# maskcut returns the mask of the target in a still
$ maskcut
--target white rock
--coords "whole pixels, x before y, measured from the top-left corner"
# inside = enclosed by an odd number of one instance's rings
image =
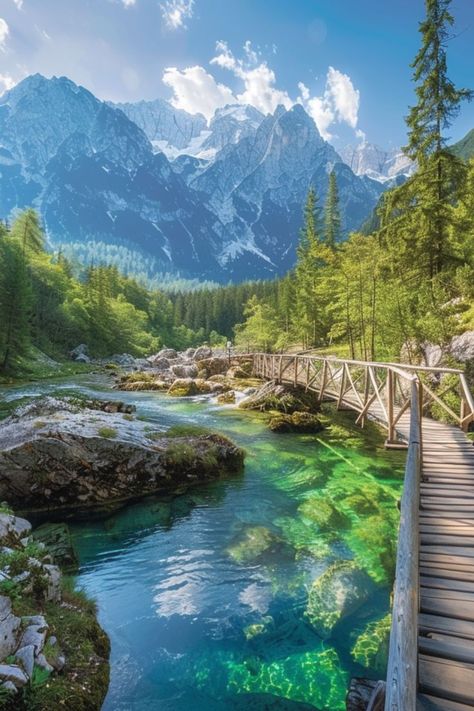
[[[16,688],[20,688],[28,683],[28,678],[22,669],[18,665],[14,665],[0,664],[0,680],[4,682],[10,681],[14,684]]]
[[[30,679],[32,678],[33,674],[35,659],[35,648],[31,643],[30,645],[24,646],[17,650],[15,654],[16,660],[19,661],[25,672]]]
[[[49,663],[43,653],[40,653],[36,658],[36,664],[42,669],[51,673],[55,670],[54,669]]]
[[[58,566],[49,564],[46,564],[42,566],[48,576],[48,585],[45,600],[53,602],[59,602],[61,599],[61,574],[60,570]]]
[[[47,632],[47,628],[36,625],[31,625],[27,627],[22,636],[20,644],[20,648],[29,646],[33,646],[35,654],[36,656],[43,650],[46,639]]]
[[[32,527],[30,523],[25,519],[10,514],[0,513],[0,542],[5,541],[6,542],[12,536],[19,541],[24,537],[30,534]]]

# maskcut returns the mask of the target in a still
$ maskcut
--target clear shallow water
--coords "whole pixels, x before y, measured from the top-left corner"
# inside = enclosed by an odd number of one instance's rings
[[[35,395],[71,387],[96,396],[114,397],[137,404],[137,414],[163,426],[191,422],[225,432],[248,451],[244,475],[208,485],[169,500],[151,499],[130,506],[106,519],[72,526],[81,561],[78,583],[98,601],[100,621],[112,642],[110,689],[104,705],[104,711],[186,710],[265,709],[267,693],[322,709],[342,709],[350,675],[380,676],[380,670],[361,667],[351,653],[356,640],[370,622],[381,618],[388,611],[391,583],[383,568],[383,553],[377,550],[378,540],[401,486],[402,459],[393,453],[371,452],[318,441],[315,436],[273,435],[259,418],[241,411],[219,407],[206,400],[178,400],[155,393],[112,393],[98,377],[82,376],[74,381],[53,382],[2,391],[7,400],[22,395]],[[355,558],[373,577],[369,598],[358,611],[335,628],[330,640],[322,641],[310,625],[306,611],[310,583],[335,560]],[[344,497],[362,486],[384,500],[381,510],[377,498],[351,519],[351,527],[336,522],[323,536],[301,509],[313,495]],[[284,702],[278,708],[294,708]]]

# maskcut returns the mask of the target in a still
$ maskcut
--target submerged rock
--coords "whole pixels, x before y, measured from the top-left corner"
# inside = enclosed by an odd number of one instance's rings
[[[41,402],[17,412],[0,424],[0,499],[29,510],[51,511],[59,508],[70,510],[72,516],[77,510],[93,507],[111,508],[127,500],[162,491],[170,492],[241,470],[244,453],[227,439],[216,434],[167,438],[164,432],[150,433],[150,426],[139,420],[125,419],[123,415],[86,409],[83,405],[55,400],[53,405],[47,397]]]
[[[335,626],[365,603],[373,590],[373,584],[369,576],[351,561],[339,561],[334,563],[320,576],[314,581],[310,590],[306,611],[306,615],[310,623],[320,637],[326,639],[330,637]]]
[[[244,564],[256,561],[264,554],[269,555],[281,550],[284,545],[283,540],[264,526],[254,526],[245,530],[242,536],[241,536],[227,548],[227,552],[232,559],[241,564]]]
[[[273,431],[279,433],[319,433],[324,427],[317,415],[306,412],[295,412],[292,414],[280,414],[270,419],[269,428]]]
[[[73,570],[78,567],[79,560],[74,546],[69,528],[66,523],[47,523],[41,525],[33,531],[33,538],[38,541],[44,544],[52,556],[55,562],[63,569]]]
[[[236,400],[236,396],[235,391],[231,390],[221,394],[217,396],[217,402],[220,404],[234,404]]]
[[[361,634],[357,638],[352,648],[351,653],[354,660],[362,666],[372,669],[381,674],[385,674],[389,648],[391,621],[391,613],[380,619],[369,623]]]
[[[239,408],[263,411],[275,411],[290,415],[297,412],[301,413],[308,412],[318,412],[320,408],[313,393],[306,393],[302,388],[291,388],[290,386],[279,384],[273,381],[269,381],[260,386],[256,391],[240,403]]]

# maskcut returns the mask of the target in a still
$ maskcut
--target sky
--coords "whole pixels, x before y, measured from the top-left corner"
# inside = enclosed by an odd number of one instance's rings
[[[404,117],[415,99],[409,66],[420,44],[418,25],[423,16],[424,0],[0,0],[0,94],[29,74],[39,72],[47,76],[67,76],[104,100],[131,101],[161,97],[192,113],[202,112],[209,120],[216,108],[231,103],[249,103],[266,113],[282,104],[288,107],[297,102],[303,104],[324,137],[337,146],[368,140],[386,148],[402,146],[406,137]],[[448,51],[449,77],[458,85],[474,89],[474,0],[452,0],[451,10],[457,21]],[[464,107],[448,134],[456,141],[474,126],[474,102]]]

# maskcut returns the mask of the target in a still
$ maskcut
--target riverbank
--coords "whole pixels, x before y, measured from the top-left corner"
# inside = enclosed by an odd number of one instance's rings
[[[395,510],[402,479],[403,455],[383,451],[383,439],[374,427],[369,439],[346,414],[322,410],[327,426],[319,435],[273,434],[267,427],[268,413],[246,411],[216,403],[216,396],[175,397],[157,392],[131,392],[110,390],[111,379],[91,374],[60,383],[56,381],[4,391],[4,397],[71,393],[135,406],[134,419],[154,429],[189,425],[221,432],[248,452],[244,476],[211,481],[180,494],[155,497],[131,504],[105,517],[71,524],[80,562],[78,582],[98,603],[99,621],[111,638],[111,683],[103,711],[124,711],[130,708],[144,709],[163,702],[180,711],[189,708],[244,709],[246,703],[295,702],[319,709],[342,709],[351,676],[381,676],[374,669],[384,664],[383,646],[374,642],[374,625],[388,613],[391,582],[385,573],[382,541],[394,534],[392,520],[387,518],[385,530],[377,529],[377,513]],[[309,606],[309,592],[325,572],[324,588],[337,586],[342,573],[350,575],[351,589],[362,589],[357,606],[347,598],[324,642],[309,616],[321,605],[329,605],[314,589]],[[311,517],[320,511],[321,502],[334,511],[324,523]],[[341,571],[335,564],[353,560],[356,567]],[[357,502],[347,500],[353,492],[363,497]]]
[[[0,516],[0,627],[2,632],[0,643],[0,707],[9,711],[47,711],[61,707],[73,698],[75,711],[90,711],[101,708],[109,683],[109,660],[110,647],[108,637],[97,622],[95,603],[82,592],[76,590],[72,580],[64,576],[48,548],[34,537],[30,522],[15,515],[4,506]]]

